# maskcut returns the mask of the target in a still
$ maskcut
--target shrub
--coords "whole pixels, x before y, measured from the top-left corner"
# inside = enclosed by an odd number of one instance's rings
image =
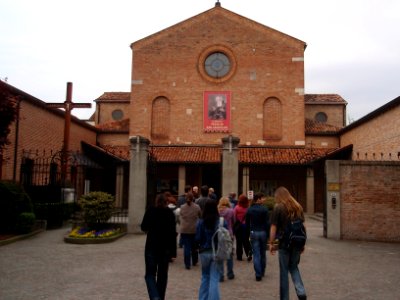
[[[275,205],[275,201],[274,197],[270,196],[268,196],[264,202],[264,204],[268,209],[271,213],[273,210]]]
[[[115,204],[115,200],[113,196],[107,193],[98,191],[96,192],[90,192],[89,194],[83,195],[80,199],[80,203],[82,210],[84,219],[87,224],[93,226],[104,223],[111,217]]]
[[[22,213],[18,216],[16,224],[16,231],[19,233],[25,234],[31,232],[31,231],[36,219],[35,214],[31,212],[26,212]]]
[[[33,208],[32,203],[30,198],[21,185],[12,182],[4,181],[0,181],[0,232],[11,232],[15,230],[18,216],[24,212],[33,212]]]

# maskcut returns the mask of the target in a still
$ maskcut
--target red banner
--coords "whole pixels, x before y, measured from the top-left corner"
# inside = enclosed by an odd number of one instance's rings
[[[203,97],[203,106],[204,132],[230,132],[230,122],[231,116],[230,112],[231,92],[227,91],[217,92],[205,91]]]

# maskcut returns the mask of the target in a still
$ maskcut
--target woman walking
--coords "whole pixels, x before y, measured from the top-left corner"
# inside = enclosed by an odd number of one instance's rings
[[[234,215],[236,222],[239,222],[239,225],[237,229],[234,233],[236,238],[236,254],[237,260],[242,261],[243,251],[244,250],[246,256],[248,261],[252,261],[252,257],[251,246],[249,240],[249,231],[246,227],[245,218],[249,204],[248,198],[243,194],[239,196],[238,203],[234,209]]]
[[[232,239],[233,239],[233,230],[232,230],[234,222],[235,222],[234,213],[230,203],[229,198],[225,197],[223,197],[219,200],[218,209],[220,217],[223,217],[227,225],[227,228],[229,232]],[[230,258],[226,260],[227,264],[227,278],[231,280],[232,279],[234,279],[233,264],[233,251],[232,254]],[[222,262],[221,266],[221,270],[220,282],[224,281],[224,265]]]
[[[190,191],[186,196],[186,203],[180,207],[180,216],[179,214],[180,222],[180,231],[181,239],[184,250],[184,260],[185,268],[189,270],[191,267],[196,265],[198,261],[198,251],[195,243],[196,227],[198,220],[201,216],[201,210],[199,206],[193,202],[194,200],[193,194]]]
[[[150,208],[146,211],[141,224],[141,230],[147,233],[145,248],[145,264],[146,268],[145,273],[145,280],[150,300],[164,300],[165,296],[168,278],[168,272],[169,262],[172,257],[176,257],[176,226],[174,213],[167,206],[168,202],[167,197],[163,194],[159,194],[156,199],[155,206]]]
[[[201,283],[199,291],[199,300],[219,300],[220,298],[219,286],[220,272],[220,268],[221,262],[215,260],[214,257],[212,247],[212,238],[218,227],[219,223],[219,215],[217,207],[217,202],[211,199],[205,202],[204,210],[202,216],[197,225],[196,232],[196,241],[199,245],[199,249],[202,272]]]
[[[275,252],[274,244],[275,238],[279,238],[279,255],[280,277],[280,300],[289,300],[289,285],[288,274],[290,273],[299,300],[306,300],[307,298],[305,290],[298,267],[300,260],[300,256],[304,249],[290,248],[288,249],[283,246],[283,234],[288,223],[299,219],[304,223],[304,214],[301,206],[293,197],[285,187],[279,187],[275,192],[275,200],[276,204],[272,216],[270,234],[270,251],[273,256]]]

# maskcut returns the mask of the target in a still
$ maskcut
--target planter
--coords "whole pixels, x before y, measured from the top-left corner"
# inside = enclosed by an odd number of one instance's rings
[[[104,228],[100,230],[96,231],[97,230],[91,230],[82,226],[77,226],[70,231],[64,238],[65,243],[80,244],[100,244],[113,242],[118,239],[124,236],[127,232],[125,227],[116,227]]]

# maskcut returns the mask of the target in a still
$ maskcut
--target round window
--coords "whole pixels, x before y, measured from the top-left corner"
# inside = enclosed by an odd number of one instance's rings
[[[318,112],[315,117],[315,120],[318,122],[322,123],[326,123],[328,118],[326,114],[323,112]]]
[[[207,57],[204,63],[204,67],[206,71],[207,74],[211,77],[215,78],[219,78],[223,77],[228,74],[231,68],[230,60],[229,59],[224,53],[220,52],[214,52]]]
[[[122,120],[123,116],[123,111],[119,109],[117,109],[112,112],[112,116],[113,120],[120,121],[118,120]]]

